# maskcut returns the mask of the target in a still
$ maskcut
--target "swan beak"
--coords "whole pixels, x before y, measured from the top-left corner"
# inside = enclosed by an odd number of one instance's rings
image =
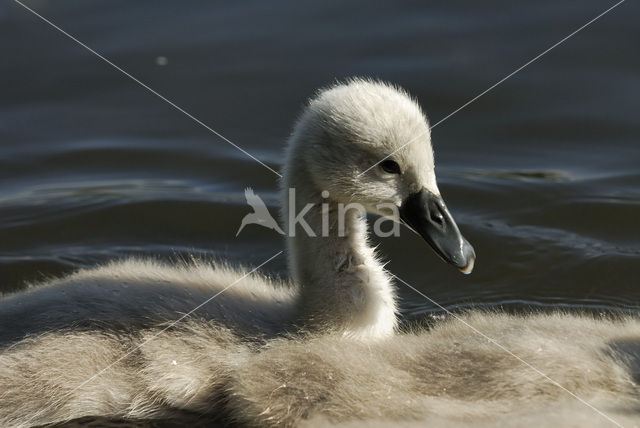
[[[423,188],[422,190],[409,196],[402,204],[400,211],[400,216],[404,223],[421,236],[435,251],[443,260],[455,266],[464,274],[471,274],[475,261],[475,253],[473,248],[460,232],[458,227],[448,210],[442,198]]]

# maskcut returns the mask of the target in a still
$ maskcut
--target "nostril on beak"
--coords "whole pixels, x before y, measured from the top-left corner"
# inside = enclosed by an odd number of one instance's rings
[[[445,216],[441,207],[437,204],[434,204],[430,207],[429,212],[429,217],[432,223],[442,228],[444,226],[445,220]]]
[[[432,212],[431,215],[431,220],[436,224],[442,226],[444,222],[444,216],[439,211],[437,212]]]

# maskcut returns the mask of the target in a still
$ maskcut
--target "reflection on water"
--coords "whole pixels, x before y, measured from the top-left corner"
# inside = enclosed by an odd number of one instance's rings
[[[499,306],[512,310],[547,308],[637,311],[640,273],[640,190],[639,99],[637,3],[623,6],[442,124],[433,132],[440,186],[447,203],[478,254],[475,273],[467,278],[442,263],[420,239],[408,233],[378,242],[391,270],[443,305],[452,308]],[[0,291],[20,290],[32,282],[118,257],[138,254],[177,259],[192,253],[255,265],[283,248],[279,234],[251,226],[235,238],[240,219],[248,212],[242,190],[251,186],[272,208],[276,208],[278,177],[19,8],[7,2],[0,7],[0,48],[3,95],[0,99]],[[397,82],[417,96],[434,123],[601,11],[606,6],[599,1],[471,4],[454,1],[431,6],[417,2],[402,5],[328,2],[310,5],[293,2],[226,5],[192,1],[160,6],[149,1],[72,3],[31,2],[40,12],[274,168],[280,168],[282,146],[304,101],[317,88],[345,76],[364,75]],[[432,304],[400,287],[405,313],[412,319],[439,312]],[[286,275],[284,257],[266,267],[272,272]]]

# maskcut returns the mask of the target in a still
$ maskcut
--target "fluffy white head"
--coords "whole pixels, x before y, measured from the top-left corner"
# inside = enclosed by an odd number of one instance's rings
[[[377,204],[393,203],[399,206],[406,197],[424,188],[439,196],[434,170],[434,161],[428,122],[419,105],[402,89],[384,83],[366,80],[354,79],[346,83],[321,91],[311,101],[296,126],[291,140],[297,143],[289,149],[295,152],[297,161],[306,163],[303,167],[309,174],[316,188],[329,191],[331,199],[337,202],[358,202],[374,213]],[[374,165],[388,156],[382,163]]]

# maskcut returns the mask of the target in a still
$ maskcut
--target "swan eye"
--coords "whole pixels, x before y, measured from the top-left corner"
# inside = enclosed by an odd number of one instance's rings
[[[401,174],[400,165],[399,167],[398,163],[391,159],[386,159],[379,164],[380,168],[386,172],[392,174]]]

